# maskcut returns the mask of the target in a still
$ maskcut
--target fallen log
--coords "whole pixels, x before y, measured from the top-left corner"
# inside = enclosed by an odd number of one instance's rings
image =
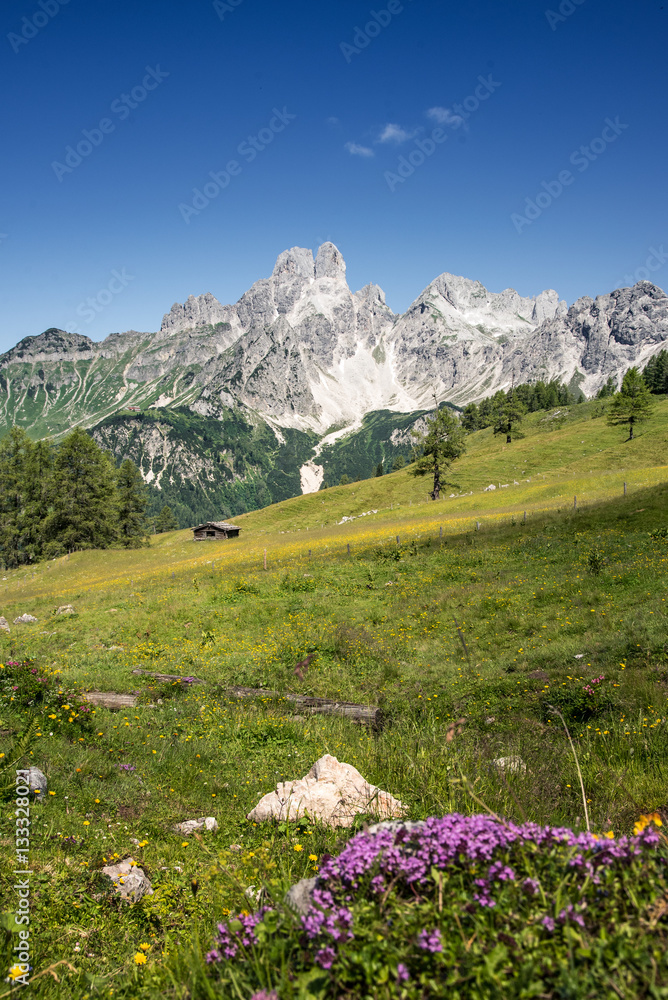
[[[339,702],[328,699],[311,696],[289,693],[281,693],[277,691],[236,686],[225,689],[228,695],[239,698],[267,698],[290,701],[301,710],[314,714],[336,715],[346,717],[352,721],[378,729],[382,728],[383,721],[382,710],[376,706],[366,706],[353,703]]]
[[[353,703],[339,702],[328,699],[291,693],[282,693],[267,689],[258,689],[240,686],[234,686],[225,689],[228,696],[238,698],[266,698],[288,700],[300,709],[313,714],[335,715],[348,718],[355,722],[379,730],[383,724],[382,710],[376,706],[366,706]],[[147,676],[160,681],[169,682],[177,681],[201,684],[206,682],[198,678],[165,674],[134,669],[133,674]]]
[[[192,676],[172,675],[154,672],[151,672],[138,669],[133,669],[132,672],[135,675],[144,675],[163,682],[170,682],[179,681],[183,683],[189,683],[199,684],[206,683],[202,680]]]
[[[86,702],[113,710],[119,710],[125,708],[135,708],[138,700],[136,696],[129,694],[122,694],[114,692],[90,691],[92,692],[83,692],[82,696]]]

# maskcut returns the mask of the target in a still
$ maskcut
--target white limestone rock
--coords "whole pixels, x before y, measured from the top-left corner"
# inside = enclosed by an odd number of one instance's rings
[[[380,819],[399,818],[405,815],[406,807],[389,793],[369,784],[353,766],[339,761],[327,753],[317,761],[304,778],[279,783],[274,792],[266,794],[248,815],[248,819],[255,822],[298,820],[305,817],[331,827],[350,827],[358,814],[370,814]]]
[[[112,880],[115,891],[123,899],[128,902],[137,902],[142,899],[144,895],[152,895],[153,891],[150,881],[144,872],[142,868],[138,867],[131,856],[116,864],[103,867],[102,872]]]
[[[187,837],[196,831],[204,830],[215,833],[218,829],[218,823],[214,817],[200,817],[199,819],[195,819],[182,822],[178,824],[174,827],[174,831]]]
[[[518,754],[495,759],[492,763],[493,768],[500,772],[505,772],[513,774],[525,774],[527,770],[527,765]]]

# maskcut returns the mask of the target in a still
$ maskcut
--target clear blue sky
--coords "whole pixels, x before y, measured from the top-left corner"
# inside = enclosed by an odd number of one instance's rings
[[[234,302],[256,279],[269,275],[279,251],[295,245],[315,248],[326,239],[339,245],[353,290],[372,280],[382,286],[394,311],[403,311],[433,277],[446,270],[480,280],[494,292],[512,286],[526,296],[552,286],[570,303],[583,294],[596,295],[640,276],[653,246],[651,279],[668,287],[668,223],[666,98],[668,94],[668,0],[559,0],[538,0],[443,2],[436,0],[338,0],[334,3],[251,0],[5,0],[0,11],[4,149],[0,213],[3,320],[0,349],[52,326],[74,326],[95,340],[124,329],[156,330],[172,303],[209,290],[223,302]],[[213,198],[195,214],[185,209],[207,182]],[[230,161],[237,163],[223,191],[208,176],[224,170]],[[447,137],[419,162],[435,127]],[[543,193],[530,223],[521,220],[539,192]],[[77,162],[66,150],[80,144],[85,155]],[[558,175],[565,170],[570,178],[559,195]],[[400,162],[407,177],[395,180]]]

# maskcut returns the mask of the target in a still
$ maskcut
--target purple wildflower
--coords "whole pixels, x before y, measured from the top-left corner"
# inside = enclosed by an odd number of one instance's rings
[[[534,896],[538,894],[540,887],[539,882],[535,879],[527,877],[523,880],[522,885],[526,892],[530,895]]]
[[[278,1000],[278,993],[274,990],[268,991],[263,989],[253,994],[250,1000]]]
[[[323,969],[328,970],[330,969],[336,958],[336,953],[332,947],[326,946],[318,951],[315,956],[315,960]]]
[[[397,984],[405,982],[410,978],[410,974],[405,964],[400,962],[397,967]]]
[[[423,930],[419,932],[417,940],[418,946],[422,949],[431,953],[442,952],[441,934],[440,929],[436,928],[431,931]]]
[[[543,917],[541,922],[545,927],[548,931],[553,932],[555,928],[555,922],[553,918],[548,916]]]

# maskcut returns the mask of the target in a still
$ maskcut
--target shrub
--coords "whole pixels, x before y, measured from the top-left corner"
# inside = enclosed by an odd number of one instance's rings
[[[656,939],[656,923],[662,906],[652,907],[665,891],[665,857],[658,851],[660,816],[642,817],[632,837],[581,833],[529,823],[520,826],[487,816],[450,815],[406,826],[391,824],[354,836],[338,857],[324,857],[307,912],[300,919],[282,906],[265,906],[219,924],[217,939],[206,959],[220,984],[243,984],[247,991],[275,988],[279,998],[352,996],[362,1000],[490,997],[495,991],[504,997],[608,995],[612,983],[617,995],[658,996],[655,987],[668,983],[668,964],[665,943]],[[654,950],[646,935],[653,914]]]

